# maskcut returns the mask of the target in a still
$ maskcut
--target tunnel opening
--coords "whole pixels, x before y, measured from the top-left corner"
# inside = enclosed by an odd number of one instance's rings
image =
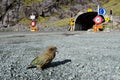
[[[91,28],[92,28],[95,23],[93,20],[97,15],[99,13],[95,12],[88,12],[86,13],[81,14],[76,18],[75,23],[75,31],[85,31]],[[103,16],[101,15],[99,15],[103,18],[103,22],[105,22],[105,20]]]

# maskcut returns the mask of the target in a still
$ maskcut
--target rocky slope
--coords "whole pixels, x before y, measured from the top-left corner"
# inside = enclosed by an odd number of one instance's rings
[[[78,10],[82,10],[86,8],[85,6],[87,5],[90,6],[87,4],[91,2],[96,3],[97,0],[31,0],[33,1],[29,0],[0,0],[0,11],[1,9],[0,14],[0,27],[2,26],[6,27],[8,26],[12,26],[18,23],[22,18],[26,18],[29,19],[29,17],[32,13],[36,15],[36,18],[40,16],[46,17],[47,16],[52,16],[57,15],[58,18],[62,18],[69,17],[74,14],[76,14]],[[104,0],[105,2],[109,0]]]

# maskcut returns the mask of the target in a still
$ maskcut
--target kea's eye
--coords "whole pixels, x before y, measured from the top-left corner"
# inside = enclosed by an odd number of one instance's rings
[[[54,49],[55,48],[50,48],[50,51],[53,51]]]

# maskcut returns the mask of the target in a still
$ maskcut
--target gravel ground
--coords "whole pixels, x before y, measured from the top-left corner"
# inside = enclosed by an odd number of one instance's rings
[[[0,33],[0,80],[120,80],[120,52],[120,32],[115,32],[113,31],[108,33],[106,32],[100,32],[96,33],[92,32],[61,32],[39,33],[41,32],[33,33],[5,33]],[[59,52],[48,68],[42,71],[35,69],[29,69],[27,70],[26,68],[35,57],[45,50],[47,46],[51,46],[49,45],[53,45],[57,46]]]

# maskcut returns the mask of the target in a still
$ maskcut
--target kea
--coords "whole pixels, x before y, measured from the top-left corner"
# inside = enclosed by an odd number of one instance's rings
[[[42,70],[46,68],[47,66],[48,68],[48,66],[55,57],[57,51],[57,47],[53,46],[51,46],[47,47],[47,48],[44,52],[34,59],[32,61],[28,67],[26,68],[28,69],[32,68],[36,68]]]

